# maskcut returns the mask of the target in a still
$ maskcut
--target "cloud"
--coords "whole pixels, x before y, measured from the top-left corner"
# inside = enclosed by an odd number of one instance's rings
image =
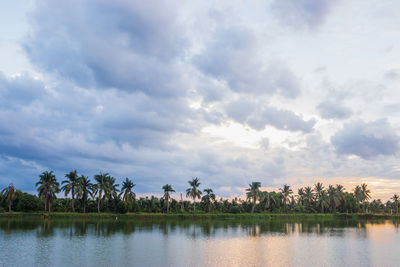
[[[81,87],[114,88],[129,91],[140,91],[150,95],[161,96],[172,96],[181,95],[185,93],[182,83],[184,70],[179,59],[183,56],[189,44],[181,24],[177,21],[180,4],[166,1],[130,1],[124,0],[110,1],[85,1],[85,2],[75,1],[41,1],[31,15],[32,29],[24,44],[25,50],[30,60],[41,69],[58,75],[63,79],[69,79]]]
[[[384,74],[384,78],[388,80],[397,80],[400,76],[398,72],[398,70],[394,69],[392,69],[388,71]]]
[[[287,26],[297,29],[298,28],[307,27],[305,28],[313,29],[317,27],[322,24],[332,8],[339,0],[274,0],[271,5],[271,9],[274,13],[281,24]]]
[[[234,5],[230,2],[219,2],[217,6],[202,1],[187,3],[175,1],[111,1],[45,0],[36,2],[34,10],[29,16],[29,32],[23,43],[23,48],[39,79],[28,73],[12,76],[0,75],[0,187],[13,181],[19,189],[32,190],[40,172],[49,169],[55,170],[59,179],[72,168],[90,176],[100,171],[109,172],[118,179],[128,177],[135,179],[137,193],[160,193],[162,184],[171,183],[179,193],[186,189],[188,178],[199,176],[203,187],[220,188],[219,194],[227,197],[256,178],[265,186],[281,185],[283,179],[297,177],[376,176],[394,178],[399,177],[398,162],[392,157],[376,157],[395,154],[397,150],[397,133],[386,121],[349,123],[328,142],[326,134],[351,116],[370,121],[385,107],[388,114],[396,108],[395,84],[383,79],[379,88],[364,80],[351,83],[342,79],[356,77],[359,67],[343,74],[342,66],[335,55],[348,55],[346,51],[338,48],[330,32],[307,37],[307,46],[295,44],[306,39],[283,27],[313,30],[323,23],[336,1],[272,1],[273,14],[279,17],[281,24],[271,23],[270,12],[265,18],[265,3]],[[327,49],[332,51],[311,65],[294,55],[313,56]],[[322,118],[330,118],[330,122],[314,120],[315,103],[312,99],[328,99],[316,107]],[[330,78],[335,76],[335,83],[347,86],[326,86],[321,92],[319,82]],[[351,110],[341,103],[351,99]],[[338,154],[355,155],[360,157],[338,157]],[[394,126],[398,121],[394,115],[390,120]],[[376,89],[386,88],[385,94]]]
[[[202,51],[193,58],[193,63],[197,67],[205,74],[227,84],[232,91],[241,93],[259,95],[268,95],[279,94],[287,98],[296,98],[300,93],[300,85],[299,80],[293,72],[288,69],[285,65],[279,62],[263,62],[262,57],[262,52],[256,34],[249,29],[243,26],[236,26],[234,27],[221,28],[212,33],[211,39],[204,50]]]
[[[387,121],[383,119],[371,122],[356,121],[347,124],[330,139],[338,154],[351,155],[356,155],[364,159],[372,159],[380,155],[387,156],[391,156],[396,154],[399,148],[399,137]]]
[[[318,110],[322,118],[327,119],[346,119],[350,117],[353,113],[351,109],[342,105],[341,103],[337,103],[330,101],[324,101],[317,106],[317,110]]]
[[[0,102],[2,107],[16,108],[16,106],[26,105],[40,98],[47,93],[44,88],[44,84],[39,80],[35,79],[31,77],[26,73],[17,75],[13,77],[8,78],[1,73],[0,74]]]
[[[231,102],[226,108],[227,115],[231,118],[240,123],[244,123],[257,130],[263,130],[268,125],[275,127],[276,129],[290,131],[299,131],[304,133],[308,133],[312,131],[316,121],[315,119],[305,120],[300,116],[289,110],[279,109],[260,102],[243,99],[239,99],[239,100]]]

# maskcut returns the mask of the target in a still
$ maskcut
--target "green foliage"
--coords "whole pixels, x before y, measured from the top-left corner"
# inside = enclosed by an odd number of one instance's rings
[[[230,213],[237,214],[241,212],[240,207],[238,206],[232,206],[229,211]]]
[[[24,192],[22,193],[17,195],[16,202],[16,206],[15,210],[17,211],[30,212],[38,211],[42,210],[43,205],[43,201],[39,198],[36,196]]]
[[[164,195],[160,198],[154,196],[137,198],[133,190],[135,184],[127,177],[123,182],[120,195],[115,178],[106,173],[101,173],[94,176],[95,183],[93,184],[88,177],[83,175],[79,177],[76,171],[72,171],[65,176],[69,179],[63,181],[62,189],[69,198],[56,199],[56,195],[60,190],[56,177],[52,171],[47,171],[39,175],[40,179],[36,184],[39,197],[15,189],[12,184],[1,191],[0,205],[1,211],[7,210],[28,212],[41,211],[50,211],[52,207],[55,212],[98,212],[102,211],[116,213],[138,212],[143,213],[171,213],[182,214],[207,213],[211,214],[220,213],[303,213],[357,213],[361,211],[365,213],[379,213],[398,214],[400,206],[400,196],[396,193],[390,200],[385,203],[378,199],[370,202],[370,191],[366,184],[357,185],[351,192],[346,192],[342,185],[330,185],[326,187],[321,183],[316,183],[313,187],[309,186],[299,188],[296,196],[289,185],[284,185],[278,192],[262,190],[260,181],[251,183],[246,191],[247,200],[243,200],[239,198],[231,199],[217,198],[212,189],[208,188],[200,190],[200,183],[198,177],[188,181],[190,186],[186,191],[186,196],[192,199],[192,201],[182,200],[182,194],[179,200],[175,199],[170,195],[175,191],[169,183],[162,187]],[[202,201],[196,202],[197,198]]]
[[[120,200],[117,204],[117,212],[123,214],[127,213],[129,209],[128,203],[126,201]]]
[[[54,199],[56,199],[56,193],[60,192],[59,184],[56,179],[56,177],[53,172],[54,171],[46,171],[39,175],[40,179],[36,184],[37,189],[38,193],[41,198],[45,199],[45,211],[51,211],[51,204]]]

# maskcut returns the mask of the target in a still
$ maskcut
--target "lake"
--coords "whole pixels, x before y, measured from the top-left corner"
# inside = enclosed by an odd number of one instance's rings
[[[400,240],[399,223],[395,221],[359,221],[342,219],[290,221],[272,219],[268,221],[239,219],[195,219],[117,219],[46,219],[23,217],[25,218],[0,218],[0,266],[399,266],[400,254]]]

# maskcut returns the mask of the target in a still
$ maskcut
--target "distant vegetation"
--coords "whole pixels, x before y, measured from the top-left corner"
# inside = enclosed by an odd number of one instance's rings
[[[319,182],[312,186],[299,188],[296,195],[288,184],[283,185],[278,192],[261,191],[261,182],[252,182],[246,190],[246,199],[235,198],[231,199],[217,198],[212,189],[208,188],[200,190],[201,183],[199,179],[195,178],[189,181],[186,196],[194,201],[183,200],[182,195],[177,199],[172,196],[175,191],[171,185],[167,184],[160,187],[160,192],[164,194],[160,199],[154,196],[137,198],[134,192],[135,184],[128,177],[124,180],[120,189],[115,179],[107,173],[95,174],[93,183],[87,176],[79,175],[75,170],[65,175],[66,179],[59,183],[53,171],[46,171],[39,175],[39,180],[36,184],[38,196],[18,190],[11,184],[0,192],[0,212],[22,211],[27,212],[35,211],[78,212],[84,213],[89,212],[111,212],[120,213],[135,212],[158,213],[186,213],[190,212],[205,213],[262,213],[266,212],[283,213],[379,213],[398,214],[400,197],[396,194],[384,204],[380,199],[370,201],[370,191],[365,183],[357,186],[350,192],[346,192],[342,185],[334,185],[325,186]],[[56,198],[59,192],[64,192],[65,198]]]

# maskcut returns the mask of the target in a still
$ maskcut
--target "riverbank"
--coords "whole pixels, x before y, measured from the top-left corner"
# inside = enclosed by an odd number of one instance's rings
[[[279,219],[339,219],[337,218],[352,219],[400,219],[400,214],[395,215],[385,214],[366,214],[362,213],[354,214],[336,213],[332,214],[318,213],[253,213],[255,214],[247,213],[232,214],[230,213],[168,213],[170,214],[162,213],[133,213],[121,214],[101,212],[102,213],[83,213],[61,212],[50,212],[52,213],[44,212],[6,212],[4,213],[0,213],[0,217],[30,217],[53,218],[116,218],[133,219],[138,218],[171,218],[194,219],[262,219],[266,220]]]

